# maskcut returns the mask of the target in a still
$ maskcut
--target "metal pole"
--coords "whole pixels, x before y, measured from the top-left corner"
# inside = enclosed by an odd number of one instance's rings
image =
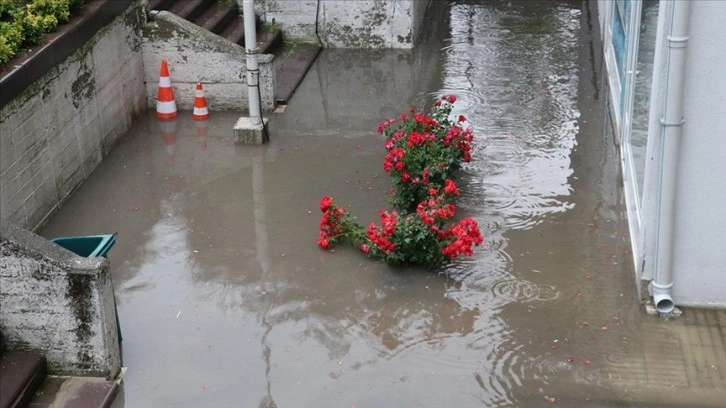
[[[259,88],[259,73],[257,55],[257,50],[256,27],[254,5],[254,0],[243,0],[243,10],[245,38],[246,65],[247,73],[248,99],[250,121],[255,125],[261,124],[261,105]]]

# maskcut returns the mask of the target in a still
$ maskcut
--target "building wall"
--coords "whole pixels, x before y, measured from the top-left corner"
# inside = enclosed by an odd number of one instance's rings
[[[719,20],[718,16],[726,15],[726,2],[714,1],[691,2],[691,9],[685,78],[684,117],[678,162],[674,227],[673,260],[673,300],[678,305],[689,306],[726,307],[726,256],[722,236],[726,226],[726,213],[722,209],[726,194],[723,178],[726,168],[722,152],[726,147],[726,114],[726,78],[723,74],[723,67],[726,63],[726,27]],[[660,226],[665,221],[659,214],[662,165],[662,128],[660,121],[667,96],[665,90],[668,67],[668,29],[671,23],[672,1],[661,1],[653,69],[645,172],[642,198],[639,204],[629,192],[634,182],[627,173],[628,165],[627,146],[622,149],[625,175],[624,179],[633,244],[637,279],[641,283],[641,295],[647,299],[646,284],[656,277],[657,241]],[[612,1],[598,1],[601,31],[606,42],[612,16],[609,12]],[[610,72],[610,89],[615,107],[621,98],[619,86]],[[613,115],[617,117],[618,138],[623,137],[619,132],[621,128],[629,129],[628,118],[614,109]],[[607,68],[612,72],[613,67],[610,63]],[[608,52],[607,42],[604,48]]]
[[[60,375],[85,375],[115,377],[121,369],[121,358],[113,290],[108,261],[103,258],[82,258],[26,230],[7,224],[0,224],[0,328],[5,346],[11,350],[36,352],[45,356],[50,373]]]
[[[169,12],[162,11],[150,22],[144,26],[144,35],[142,48],[146,104],[150,107],[155,106],[157,98],[161,59],[167,60],[177,108],[181,110],[193,110],[195,88],[197,82],[202,81],[209,110],[222,111],[243,111],[248,110],[246,57],[244,48],[212,33]],[[269,111],[274,109],[274,68],[272,55],[258,55],[258,64],[260,75],[260,91],[262,99],[262,108]]]
[[[681,147],[677,190],[674,256],[674,299],[677,304],[687,304],[726,307],[726,242],[724,235],[726,228],[726,162],[723,155],[726,150],[726,80],[724,68],[726,64],[726,28],[721,17],[726,16],[726,2],[718,1],[692,1],[689,30],[688,57],[686,68],[684,104],[684,123]]]
[[[298,1],[278,0],[257,0],[255,4],[257,13],[268,23],[274,22],[280,24],[287,35],[294,38],[300,38],[317,42],[316,29],[316,20],[318,34],[325,47],[338,48],[412,48],[421,27],[421,22],[431,0],[302,0]],[[243,1],[237,0],[241,7]]]
[[[42,227],[54,212],[91,173],[113,146],[118,138],[129,129],[135,116],[146,108],[143,85],[138,79],[143,76],[140,29],[143,17],[138,5],[134,4],[110,24],[99,31],[81,48],[38,80],[29,85],[27,89],[0,109],[0,219],[33,230]]]

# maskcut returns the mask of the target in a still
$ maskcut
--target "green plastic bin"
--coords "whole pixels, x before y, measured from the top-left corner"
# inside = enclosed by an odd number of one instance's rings
[[[83,257],[107,257],[107,254],[115,243],[115,234],[106,234],[104,235],[92,235],[84,236],[62,237],[55,238],[50,241],[69,250]]]

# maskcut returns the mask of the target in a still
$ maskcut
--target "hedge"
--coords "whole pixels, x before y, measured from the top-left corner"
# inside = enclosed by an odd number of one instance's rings
[[[19,52],[30,46],[38,44],[43,34],[54,31],[58,24],[68,23],[71,15],[79,11],[85,3],[85,0],[33,0],[29,1],[13,0],[0,0],[0,64],[4,64]]]

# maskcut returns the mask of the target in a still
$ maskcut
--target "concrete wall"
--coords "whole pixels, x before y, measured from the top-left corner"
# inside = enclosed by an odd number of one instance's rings
[[[0,326],[5,346],[11,350],[35,351],[45,356],[51,373],[62,375],[86,375],[114,377],[120,372],[121,360],[113,290],[108,261],[103,258],[82,258],[26,230],[4,223],[0,227]]]
[[[40,228],[56,210],[91,173],[119,138],[131,125],[135,116],[146,108],[143,85],[138,79],[143,75],[140,34],[143,15],[135,4],[127,11],[97,33],[83,47],[38,80],[28,85],[27,89],[0,109],[0,220],[9,221],[32,230]]]
[[[318,9],[318,0],[257,0],[255,4],[257,13],[268,23],[274,21],[280,24],[287,36],[313,41],[317,41],[315,30],[317,17],[318,27],[318,34],[325,47],[338,48],[399,48],[408,49],[414,46],[424,14],[431,0],[320,0]]]
[[[195,84],[201,80],[204,88],[206,101],[210,110],[223,111],[243,111],[248,109],[246,78],[246,58],[244,48],[197,26],[169,12],[163,11],[144,27],[143,53],[145,93],[147,105],[152,109],[156,104],[161,60],[166,58],[170,72],[170,78],[178,110],[193,110]],[[260,74],[260,87],[263,109],[269,111],[274,109],[274,68],[272,55],[260,55],[258,59]]]

